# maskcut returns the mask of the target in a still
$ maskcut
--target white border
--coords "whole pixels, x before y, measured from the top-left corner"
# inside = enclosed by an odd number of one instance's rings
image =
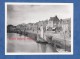
[[[10,2],[6,2],[5,5],[5,55],[73,55],[73,14],[72,12],[71,23],[71,52],[67,52],[66,54],[66,52],[62,53],[25,53],[19,52],[21,53],[14,53],[16,52],[11,53],[7,52],[7,38],[6,40],[7,36],[7,25],[6,27],[7,23],[7,5],[71,5],[73,8],[73,3],[15,3],[17,2],[14,3]],[[73,10],[72,11],[73,13]]]

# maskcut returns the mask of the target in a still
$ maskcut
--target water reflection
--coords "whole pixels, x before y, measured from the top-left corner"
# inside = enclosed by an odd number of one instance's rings
[[[27,53],[32,52],[30,53],[35,52],[33,53],[38,52],[40,53],[41,52],[45,53],[48,52],[57,52],[53,45],[45,43],[37,43],[33,40],[29,39],[23,40],[11,40],[8,38],[28,38],[26,36],[17,34],[15,33],[8,33],[7,36],[8,39],[7,44],[7,49],[8,47],[7,51],[10,52],[29,52]]]

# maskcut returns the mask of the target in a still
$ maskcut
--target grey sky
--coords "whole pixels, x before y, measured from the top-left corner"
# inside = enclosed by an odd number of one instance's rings
[[[49,19],[50,17],[54,17],[56,15],[60,18],[58,19],[70,18],[72,14],[72,6],[66,5],[7,5],[7,24],[11,24],[16,25],[23,23],[27,23],[31,22],[32,23],[37,22],[43,20]]]

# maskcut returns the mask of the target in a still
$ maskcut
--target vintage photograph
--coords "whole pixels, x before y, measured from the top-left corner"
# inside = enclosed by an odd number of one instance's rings
[[[20,54],[18,53],[25,54],[23,53],[28,54],[41,54],[39,53],[44,54],[72,54],[73,52],[73,4],[71,3],[6,3],[5,6],[5,16],[6,20],[5,25],[5,52],[8,53],[16,53]]]

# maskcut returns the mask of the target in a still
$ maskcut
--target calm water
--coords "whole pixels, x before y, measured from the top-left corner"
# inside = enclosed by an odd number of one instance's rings
[[[50,52],[56,52],[55,48],[51,45],[49,44],[36,43],[34,40],[27,37],[23,35],[21,35],[14,33],[8,33],[7,36],[7,52],[25,52],[26,54],[26,52],[30,53],[34,52],[32,53],[38,52],[36,53],[40,52],[43,53],[48,52],[52,53]]]

